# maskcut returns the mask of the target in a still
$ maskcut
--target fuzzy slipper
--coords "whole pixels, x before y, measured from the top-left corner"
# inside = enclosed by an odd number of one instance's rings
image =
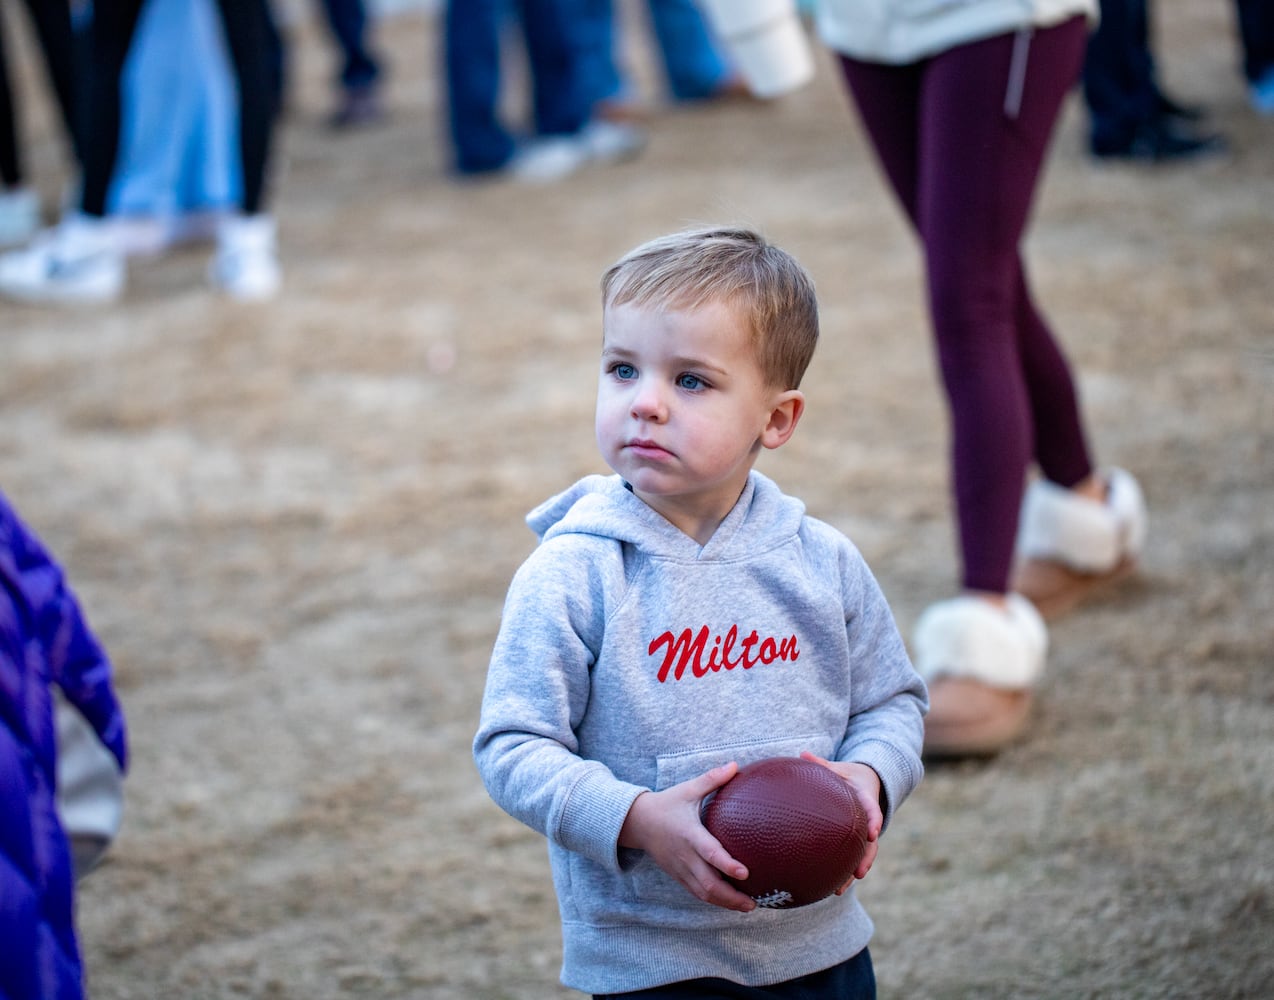
[[[1017,594],[1010,594],[1005,610],[977,597],[961,596],[932,605],[919,617],[914,634],[916,667],[929,686],[930,708],[925,721],[924,753],[930,757],[990,756],[1019,736],[1029,717],[1035,685],[1042,673],[1048,633],[1034,605]]]
[[[1011,589],[1029,598],[1047,621],[1062,616],[1093,591],[1131,574],[1145,542],[1147,516],[1143,494],[1134,476],[1116,467],[1107,474],[1108,491],[1104,502],[1090,500],[1045,480],[1036,480],[1029,486],[1024,499],[1017,548],[1020,559]]]

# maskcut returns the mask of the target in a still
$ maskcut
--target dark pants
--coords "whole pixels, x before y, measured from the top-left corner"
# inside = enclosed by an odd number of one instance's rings
[[[237,84],[243,188],[242,210],[249,215],[262,210],[266,169],[279,98],[272,23],[266,0],[217,0]],[[89,215],[102,216],[117,160],[121,114],[121,76],[144,0],[95,0],[91,31],[92,51],[89,73],[82,210]]]
[[[354,90],[368,86],[376,81],[380,74],[378,62],[366,45],[367,17],[363,0],[321,0],[328,24],[342,51],[343,59],[340,82],[345,90]]]
[[[1089,38],[1083,66],[1083,92],[1089,115],[1090,138],[1095,147],[1127,145],[1139,127],[1155,118],[1159,113],[1160,95],[1150,43],[1151,26],[1147,0],[1101,0],[1099,25]]]
[[[1065,357],[1032,299],[1020,250],[1037,184],[1062,101],[1078,77],[1087,33],[1083,19],[1077,18],[1032,35],[1004,35],[961,46],[911,65],[889,66],[842,59],[845,76],[888,179],[923,246],[931,321],[952,423],[952,477],[958,517],[965,587],[1003,593],[1007,588],[1026,473],[1033,458],[1047,478],[1070,488],[1092,471],[1073,382]]]
[[[1274,69],[1274,0],[1236,0],[1236,10],[1239,34],[1242,50],[1242,67],[1245,78],[1250,82],[1254,82],[1266,73]]]
[[[59,110],[62,116],[76,163],[82,163],[81,120],[79,116],[80,82],[75,70],[78,54],[75,49],[76,42],[67,0],[26,0]],[[4,19],[0,16],[0,179],[4,186],[15,186],[23,181],[25,174],[17,131],[17,111],[6,53]]]
[[[749,987],[718,978],[697,979],[629,993],[598,995],[595,1000],[690,1000],[873,1000],[876,996],[876,982],[868,949],[864,948],[859,954],[843,963],[813,974],[765,987]]]

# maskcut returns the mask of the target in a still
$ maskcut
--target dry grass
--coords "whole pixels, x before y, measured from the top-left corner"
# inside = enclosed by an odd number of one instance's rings
[[[914,247],[887,198],[826,59],[812,88],[775,105],[669,110],[655,121],[647,156],[543,190],[452,183],[443,174],[433,20],[404,12],[382,26],[393,63],[391,124],[353,137],[324,132],[328,48],[309,21],[298,26],[297,81],[277,192],[287,287],[276,304],[238,309],[205,290],[202,250],[134,265],[126,301],[105,311],[60,312],[0,305],[0,484],[65,562],[115,660],[135,746],[125,830],[105,867],[83,884],[78,917],[95,1000],[380,997],[532,1000],[571,995],[557,986],[558,928],[542,842],[486,800],[467,749],[506,582],[533,542],[522,513],[578,475],[600,469],[590,430],[600,270],[638,240],[698,219],[756,223],[809,264],[821,288],[826,336],[806,386],[811,407],[796,440],[761,466],[861,544],[907,629],[925,603],[950,593],[955,571],[946,494],[945,419],[933,372]],[[1082,153],[1080,107],[1068,107],[1029,248],[1038,290],[1078,367],[1098,453],[1142,478],[1152,509],[1152,543],[1138,580],[1058,626],[1031,737],[993,762],[935,768],[901,812],[862,894],[879,927],[873,946],[883,997],[1260,997],[1274,981],[1274,724],[1274,461],[1274,314],[1269,261],[1274,239],[1274,124],[1246,111],[1226,4],[1161,5],[1162,65],[1175,91],[1208,104],[1235,147],[1224,161],[1159,171],[1094,165]],[[60,154],[37,96],[33,154],[50,204],[61,187]]]

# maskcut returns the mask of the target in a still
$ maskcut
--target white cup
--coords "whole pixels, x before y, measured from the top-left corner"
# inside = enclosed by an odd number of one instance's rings
[[[699,0],[700,5],[752,93],[759,98],[773,98],[803,86],[813,77],[814,65],[808,39],[794,0]]]

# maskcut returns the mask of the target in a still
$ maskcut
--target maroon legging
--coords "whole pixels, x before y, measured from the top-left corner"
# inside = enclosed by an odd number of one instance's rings
[[[881,65],[842,57],[843,72],[884,170],[924,248],[931,320],[952,422],[952,481],[958,515],[964,587],[1001,593],[1007,590],[1025,475],[1033,458],[1047,478],[1069,488],[1085,478],[1092,470],[1074,386],[1066,359],[1031,299],[1020,248],[1041,168],[1063,99],[1078,77],[1087,36],[1082,17],[1031,33],[1001,35],[955,48],[911,65]]]

